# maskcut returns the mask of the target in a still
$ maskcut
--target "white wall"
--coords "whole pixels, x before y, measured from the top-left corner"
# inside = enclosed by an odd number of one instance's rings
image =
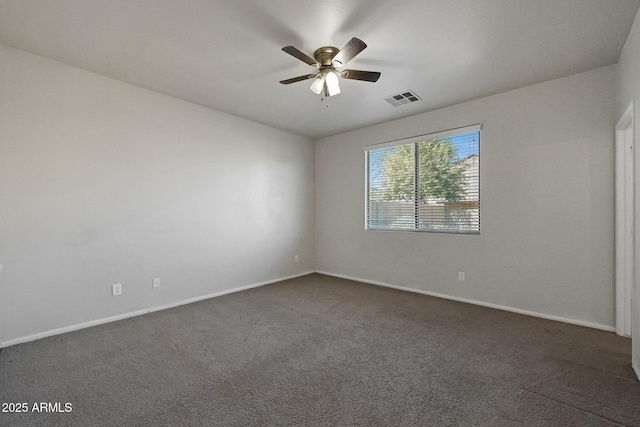
[[[640,98],[640,10],[639,10],[624,46],[619,59],[618,65],[617,96],[617,118],[620,118],[626,109],[633,100]]]
[[[0,344],[7,345],[62,329],[299,274],[314,270],[313,222],[314,150],[310,140],[0,45],[0,265]],[[110,297],[113,283],[123,284],[123,296]],[[153,277],[161,277],[161,289],[151,289]],[[300,254],[300,262],[294,263],[294,254]]]
[[[614,323],[614,146],[616,67],[612,66],[323,139],[316,142],[316,270],[327,273],[489,304],[612,330]],[[427,233],[364,231],[364,145],[459,127],[476,123],[483,124],[481,143],[481,236]],[[458,271],[466,271],[466,282],[458,281]]]
[[[631,102],[635,102],[634,133],[634,149],[639,147],[640,125],[640,116],[638,112],[640,96],[640,10],[637,15],[621,54],[618,65],[619,69],[617,95],[617,116],[619,120]],[[638,333],[640,329],[640,295],[640,233],[636,232],[635,239],[635,284],[633,305],[632,332],[633,337],[632,350],[632,364],[640,378],[640,337]],[[636,228],[640,223],[640,175],[638,165],[640,165],[640,154],[637,149],[634,151],[635,161],[635,178],[636,182],[635,207],[635,220]]]

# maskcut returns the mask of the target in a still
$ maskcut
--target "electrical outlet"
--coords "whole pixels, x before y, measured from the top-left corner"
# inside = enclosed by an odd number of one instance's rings
[[[300,261],[299,260],[299,255],[295,255],[294,260],[296,262]]]
[[[463,272],[458,272],[458,277],[459,281],[465,281],[465,273]]]
[[[122,294],[122,285],[120,284],[113,284],[112,287],[112,296],[117,296]]]
[[[154,278],[153,281],[153,288],[159,288],[160,286],[160,278]]]

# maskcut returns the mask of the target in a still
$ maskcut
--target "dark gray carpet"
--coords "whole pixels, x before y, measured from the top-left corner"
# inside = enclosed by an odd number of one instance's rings
[[[30,413],[0,413],[0,426],[314,426],[444,426],[593,426],[640,425],[640,387],[630,367],[630,340],[606,332],[314,274],[185,306],[2,349],[0,353],[0,402],[28,402]],[[35,402],[71,404],[71,412],[39,413],[30,411]]]

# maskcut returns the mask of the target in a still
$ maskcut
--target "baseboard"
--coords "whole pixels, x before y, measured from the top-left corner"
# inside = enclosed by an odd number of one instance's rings
[[[610,332],[615,332],[615,327],[556,316],[530,311],[481,301],[468,299],[464,298],[406,287],[360,278],[343,275],[317,270],[316,273],[365,283],[385,287],[446,299],[466,303],[497,309],[540,318],[571,324],[593,328]]]
[[[461,302],[517,313],[550,320],[598,329],[615,333],[615,327],[571,319],[495,304],[411,288],[355,277],[317,270],[315,271],[308,271],[289,276],[253,284],[168,304],[95,320],[13,339],[0,343],[0,348],[7,347],[69,332],[142,315],[212,298],[263,286],[274,283],[315,273],[390,288]],[[634,366],[635,373],[640,379],[640,369]]]
[[[14,345],[28,342],[73,331],[138,316],[196,302],[258,287],[311,274],[316,271],[307,271],[298,274],[248,285],[219,292],[176,302],[155,307],[122,314],[69,326],[55,329],[14,339],[2,342],[0,342],[0,349]]]
[[[637,378],[635,379],[640,380],[640,368],[632,362],[632,367],[635,373]]]

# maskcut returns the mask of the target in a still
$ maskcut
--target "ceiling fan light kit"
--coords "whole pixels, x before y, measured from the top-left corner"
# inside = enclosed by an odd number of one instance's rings
[[[315,75],[315,79],[312,83],[310,88],[314,93],[319,94],[324,90],[324,96],[328,97],[339,94],[340,92],[338,74],[335,70],[332,70],[328,68],[325,68]]]
[[[308,64],[319,69],[317,73],[300,76],[280,81],[281,84],[289,84],[310,79],[314,79],[310,87],[311,91],[317,94],[323,94],[323,97],[328,97],[336,95],[341,92],[339,85],[339,77],[356,80],[376,82],[382,73],[378,72],[355,70],[338,70],[337,67],[342,67],[368,46],[363,41],[354,37],[344,46],[342,50],[329,46],[321,47],[314,52],[314,58],[310,57],[291,45],[282,48],[283,51]]]

